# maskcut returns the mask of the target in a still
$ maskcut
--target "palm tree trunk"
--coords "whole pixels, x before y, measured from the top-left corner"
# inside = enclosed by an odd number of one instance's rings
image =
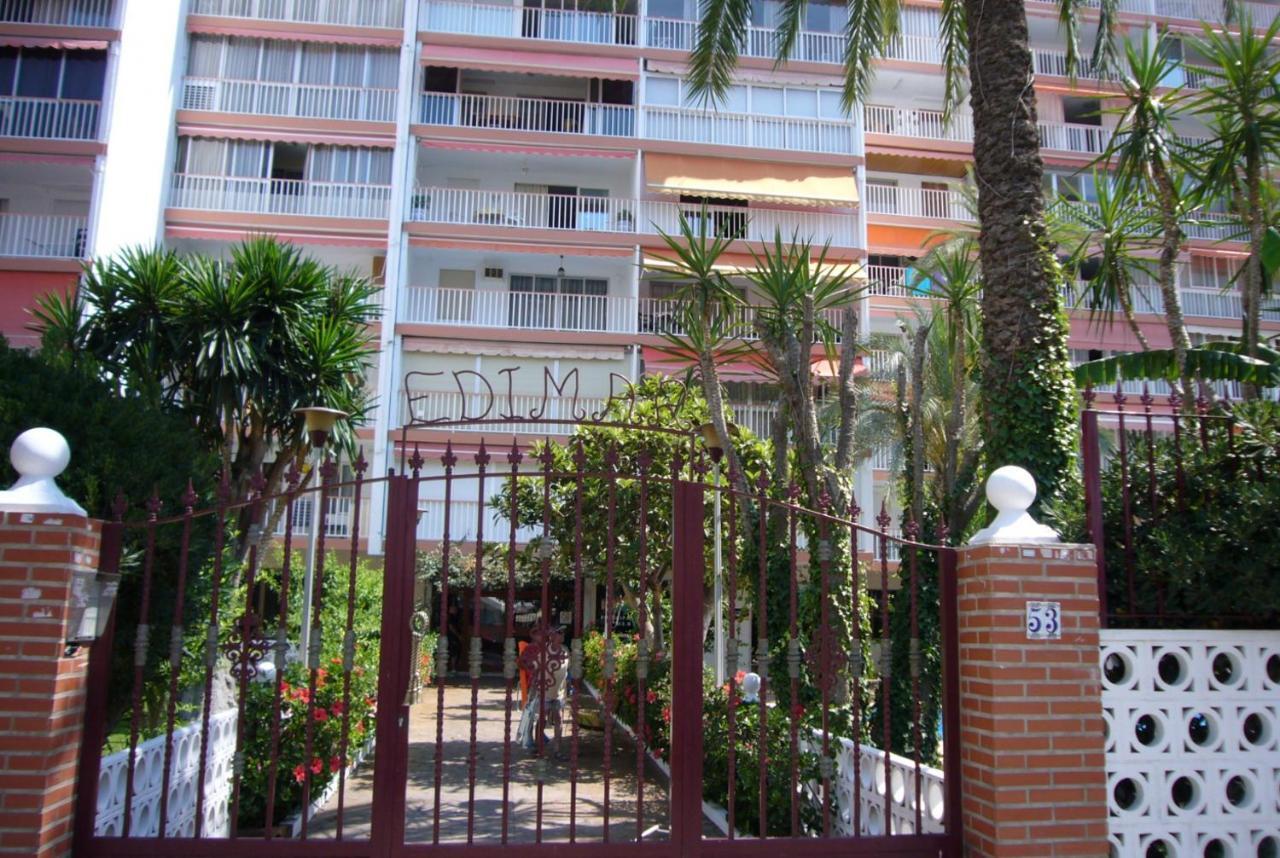
[[[702,351],[698,356],[704,395],[707,402],[710,419],[723,450],[732,487],[744,498],[744,508],[749,500],[751,494],[730,437],[724,407],[722,389],[713,355],[710,351]]]
[[[1242,291],[1243,327],[1242,333],[1248,356],[1256,358],[1259,341],[1262,287],[1263,289],[1262,251],[1263,239],[1266,227],[1264,211],[1261,196],[1261,164],[1251,148],[1245,163],[1245,188],[1247,196],[1247,210],[1243,213],[1249,236],[1250,254],[1246,262],[1244,284]],[[1254,400],[1260,396],[1260,391],[1256,385],[1246,383],[1241,387],[1245,400]]]
[[[1131,291],[1131,283],[1123,289],[1118,291],[1117,297],[1127,324],[1144,352],[1150,350],[1150,344],[1145,334],[1136,320]]]
[[[964,0],[970,47],[971,104],[973,113],[975,170],[980,224],[979,249],[984,281],[983,382],[987,457],[990,468],[1014,463],[1029,469],[1041,487],[1040,498],[1052,497],[1069,477],[1073,461],[1075,390],[1070,378],[1066,320],[1058,292],[1057,267],[1045,233],[1041,159],[1026,15],[1022,0]]]
[[[1162,240],[1158,268],[1158,282],[1162,295],[1165,319],[1181,383],[1184,407],[1194,410],[1194,398],[1192,381],[1186,367],[1187,352],[1192,346],[1186,329],[1177,287],[1175,266],[1184,238],[1179,222],[1177,206],[1177,190],[1171,178],[1162,165],[1156,163],[1154,173],[1161,210]]]

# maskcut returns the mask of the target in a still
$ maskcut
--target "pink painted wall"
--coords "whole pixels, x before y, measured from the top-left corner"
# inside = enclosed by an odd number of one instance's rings
[[[75,287],[78,275],[64,272],[14,271],[0,271],[0,333],[12,346],[33,347],[39,344],[38,336],[26,328],[33,320],[31,313],[39,296],[53,292],[66,292]]]

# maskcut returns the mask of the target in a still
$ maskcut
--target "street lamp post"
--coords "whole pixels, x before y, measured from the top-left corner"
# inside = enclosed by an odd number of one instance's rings
[[[320,504],[323,500],[323,493],[318,483],[311,507],[307,555],[303,587],[303,597],[300,618],[300,652],[309,665],[313,660],[310,655],[314,582],[320,514]],[[294,409],[294,414],[302,416],[312,449],[312,474],[319,476],[323,458],[323,449],[338,420],[348,416],[346,412],[321,406],[312,406]]]
[[[723,607],[722,544],[720,480],[720,468],[724,452],[713,424],[708,423],[701,426],[701,432],[713,464],[713,528],[714,532],[713,571],[713,602],[714,606],[713,623],[714,671],[717,688],[725,683],[725,645]]]

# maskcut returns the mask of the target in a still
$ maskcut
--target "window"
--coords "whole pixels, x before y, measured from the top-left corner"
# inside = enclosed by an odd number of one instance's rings
[[[791,88],[786,88],[786,116],[812,118],[818,116],[818,94],[816,90],[810,90]]]
[[[18,49],[9,47],[0,47],[0,96],[12,95],[14,91],[18,58]]]
[[[779,116],[785,114],[784,99],[784,89],[776,87],[754,86],[752,90],[754,112],[758,114]]]
[[[1074,97],[1068,96],[1062,98],[1064,121],[1068,123],[1100,127],[1102,123],[1102,106],[1100,99]]]
[[[570,330],[603,330],[605,326],[608,281],[603,279],[530,275],[512,275],[510,279],[509,318],[511,327],[540,328]]]
[[[748,203],[743,200],[682,195],[680,199],[682,211],[696,235],[701,228],[700,222],[704,204],[708,207],[708,234],[728,238],[742,238],[746,235],[748,215],[747,213]],[[727,212],[723,209],[734,209]]]
[[[648,103],[657,106],[680,106],[680,84],[677,79],[671,78],[649,77],[647,83],[645,98]]]

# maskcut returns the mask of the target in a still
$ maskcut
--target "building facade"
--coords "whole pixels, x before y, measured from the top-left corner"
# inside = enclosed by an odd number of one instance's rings
[[[930,289],[913,267],[938,230],[970,223],[961,187],[971,162],[971,123],[964,113],[944,123],[938,8],[927,0],[905,3],[901,34],[879,66],[870,97],[849,114],[840,105],[843,3],[810,2],[793,59],[777,70],[772,59],[778,3],[757,0],[735,83],[718,110],[697,104],[683,81],[698,14],[694,0],[626,0],[609,4],[549,0],[169,0],[0,0],[0,331],[14,343],[32,344],[27,311],[39,294],[73,287],[81,261],[160,241],[181,250],[217,254],[252,233],[276,233],[331,265],[368,275],[383,286],[377,360],[368,377],[380,405],[362,436],[374,473],[398,464],[402,425],[409,420],[531,412],[558,419],[601,405],[622,380],[685,368],[657,348],[671,324],[672,284],[661,277],[662,232],[675,232],[681,212],[733,241],[728,259],[742,262],[778,229],[830,243],[832,261],[866,266],[862,333],[896,333],[896,320]],[[1116,87],[1086,67],[1071,81],[1054,3],[1028,0],[1047,191],[1089,204],[1094,194],[1088,168],[1109,140]],[[1206,339],[1238,333],[1241,301],[1229,282],[1245,251],[1224,215],[1207,214],[1192,232],[1178,272],[1190,329]],[[1223,16],[1220,0],[1122,0],[1120,24],[1127,39],[1160,29],[1188,35]],[[748,368],[727,373],[736,421],[764,432],[776,394]],[[1073,310],[1071,341],[1079,359],[1137,346],[1123,325],[1101,326]],[[886,494],[888,455],[867,460],[857,485],[869,518]],[[1140,286],[1135,302],[1153,345],[1167,343],[1156,288]],[[426,489],[419,536],[438,540],[442,502]],[[445,432],[422,427],[406,435],[435,464]],[[490,439],[536,438],[561,426],[485,427]],[[1195,57],[1182,47],[1175,84],[1198,85]],[[335,498],[333,537],[349,534],[349,499]],[[370,551],[380,550],[379,513],[363,524]],[[1280,6],[1253,3],[1256,24],[1270,23]],[[1097,17],[1086,11],[1082,42],[1092,41]],[[1178,132],[1194,138],[1207,132],[1189,121]],[[1266,326],[1280,332],[1280,313],[1270,312]]]

